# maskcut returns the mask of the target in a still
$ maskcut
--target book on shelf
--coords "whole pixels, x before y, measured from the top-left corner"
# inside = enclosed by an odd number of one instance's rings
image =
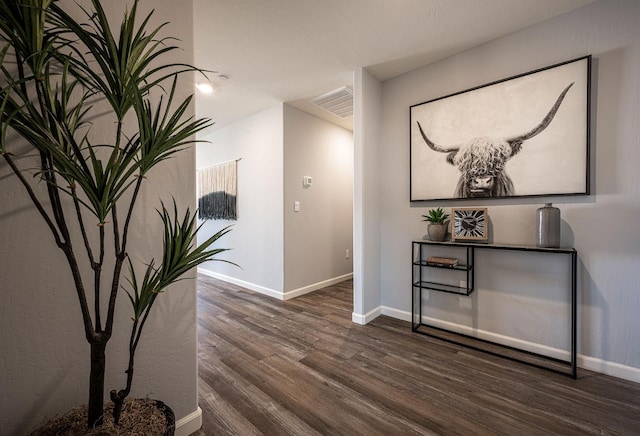
[[[426,259],[426,264],[430,266],[436,266],[453,268],[458,266],[458,259],[453,258],[439,257],[435,257],[431,256]]]

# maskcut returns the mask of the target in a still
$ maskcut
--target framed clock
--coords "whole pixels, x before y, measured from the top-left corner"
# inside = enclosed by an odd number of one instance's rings
[[[488,219],[487,208],[452,208],[451,221],[452,230],[451,228],[452,241],[488,242]]]

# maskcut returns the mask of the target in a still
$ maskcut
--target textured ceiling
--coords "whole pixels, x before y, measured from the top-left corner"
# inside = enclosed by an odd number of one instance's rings
[[[286,102],[350,128],[351,118],[341,121],[313,110],[305,101],[343,86],[351,86],[354,69],[365,67],[380,80],[385,80],[592,2],[594,0],[195,0],[195,60],[198,67],[219,72],[208,76],[216,89],[211,95],[197,94],[197,116],[212,118],[216,123],[212,129],[218,129],[280,102]],[[224,75],[229,78],[223,81],[218,75]]]

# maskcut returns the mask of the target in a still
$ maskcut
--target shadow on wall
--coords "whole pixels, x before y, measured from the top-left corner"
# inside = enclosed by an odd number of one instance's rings
[[[609,329],[610,323],[610,309],[608,304],[603,297],[601,290],[597,285],[584,264],[579,257],[578,266],[578,288],[579,292],[578,303],[578,355],[597,356],[605,362],[611,358],[609,342],[610,343]],[[593,344],[599,344],[600,350],[593,348]],[[606,368],[603,367],[599,369],[604,372]]]
[[[54,376],[50,377],[50,383],[40,391],[43,395],[39,395],[38,399],[32,404],[30,410],[18,423],[15,428],[20,429],[28,429],[33,427],[35,423],[44,421],[51,418],[41,414],[41,411],[46,409],[46,403],[51,401],[51,397],[45,393],[54,393],[60,391],[60,386],[64,384],[68,379],[69,374],[78,369],[70,366],[60,370]]]

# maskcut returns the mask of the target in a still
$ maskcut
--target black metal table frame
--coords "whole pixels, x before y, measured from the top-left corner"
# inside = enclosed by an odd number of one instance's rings
[[[423,241],[412,241],[412,331],[418,333],[461,345],[487,353],[570,376],[577,379],[577,251],[573,248],[545,248],[530,246],[452,242]],[[487,340],[429,325],[423,322],[422,311],[422,295],[423,289],[428,289],[453,293],[460,295],[470,295],[475,289],[474,270],[475,266],[474,262],[476,249],[510,250],[515,251],[552,253],[569,255],[571,264],[571,338],[570,361],[567,361],[501,344]],[[425,245],[444,246],[466,248],[467,252],[468,265],[459,266],[458,270],[466,270],[467,276],[467,293],[455,292],[423,285],[422,275],[425,264],[422,250]],[[521,353],[537,356],[548,360],[570,365],[570,373],[569,373],[511,356],[507,356],[496,352],[471,345],[467,342],[463,343],[449,338],[445,338],[418,330],[422,326],[446,332],[475,341],[493,344],[508,349],[516,350]],[[418,307],[416,312],[416,297],[415,292],[419,292]],[[416,245],[419,245],[417,261],[415,257]],[[417,266],[418,272],[418,280],[416,281],[415,272]]]

